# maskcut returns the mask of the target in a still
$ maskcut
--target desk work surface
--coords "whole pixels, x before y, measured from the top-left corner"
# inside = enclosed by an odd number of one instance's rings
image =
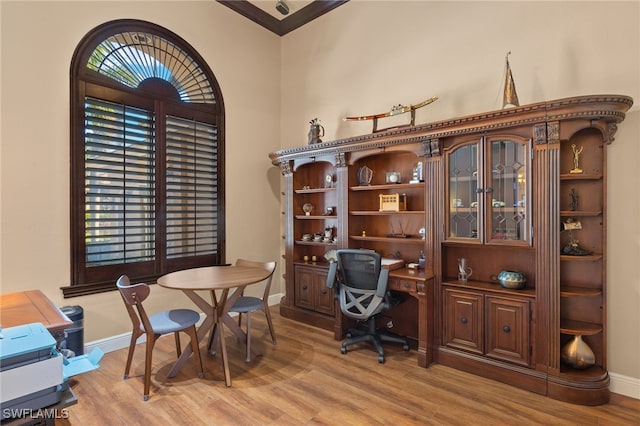
[[[260,268],[240,266],[211,266],[177,271],[158,278],[157,282],[160,286],[170,288],[184,290],[207,290],[231,288],[259,282],[265,279],[269,276],[270,272],[264,269]]]
[[[46,295],[39,290],[30,290],[28,291],[0,294],[0,323],[3,328],[38,322],[43,324],[53,335],[56,332],[70,327],[73,323]]]

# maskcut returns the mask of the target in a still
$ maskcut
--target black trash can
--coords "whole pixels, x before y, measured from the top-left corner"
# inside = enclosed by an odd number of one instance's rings
[[[65,330],[65,338],[60,344],[60,349],[67,349],[73,352],[75,356],[84,354],[84,326],[83,321],[84,317],[83,308],[80,306],[66,306],[61,308],[61,310],[73,323],[73,325]]]

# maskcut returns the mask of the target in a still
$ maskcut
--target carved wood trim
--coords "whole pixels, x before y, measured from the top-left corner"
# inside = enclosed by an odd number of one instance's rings
[[[555,122],[548,122],[547,125],[547,142],[550,144],[555,144],[560,142],[560,125],[558,121],[553,121]]]
[[[289,161],[283,161],[279,163],[279,165],[281,169],[281,174],[284,176],[289,175],[292,173],[291,162]]]
[[[568,98],[532,104],[505,110],[499,110],[415,126],[398,128],[386,131],[315,144],[289,148],[270,153],[269,156],[274,164],[286,159],[302,158],[338,152],[351,152],[381,149],[388,147],[416,143],[422,143],[426,140],[435,141],[445,137],[480,133],[528,125],[533,126],[551,121],[582,119],[602,120],[608,123],[617,123],[623,120],[626,112],[634,102],[631,98],[623,95],[594,95]],[[439,143],[436,151],[432,142],[429,155],[439,155]],[[547,142],[551,143],[552,138],[547,134]]]
[[[535,145],[546,144],[547,142],[547,126],[543,123],[534,126],[533,130],[534,136],[534,141]]]

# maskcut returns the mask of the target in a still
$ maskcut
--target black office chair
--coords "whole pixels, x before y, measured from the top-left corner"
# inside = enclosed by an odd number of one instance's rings
[[[401,343],[405,351],[409,350],[408,340],[405,338],[376,327],[376,320],[379,314],[393,306],[388,288],[388,280],[389,270],[381,267],[381,256],[373,251],[354,249],[341,249],[336,251],[336,260],[331,262],[327,282],[327,286],[334,289],[344,315],[366,324],[366,329],[357,328],[347,331],[347,339],[342,343],[341,353],[346,354],[348,346],[363,342],[370,342],[378,352],[378,363],[385,363],[385,357],[381,341]]]

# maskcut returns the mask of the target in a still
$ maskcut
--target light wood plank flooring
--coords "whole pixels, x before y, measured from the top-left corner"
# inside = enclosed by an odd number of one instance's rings
[[[166,375],[175,359],[173,337],[162,337],[155,347],[150,401],[142,400],[144,345],[137,346],[130,379],[122,380],[127,349],[105,354],[99,370],[71,379],[79,403],[69,408],[69,418],[56,421],[58,425],[329,425],[640,425],[640,401],[613,394],[610,404],[596,407],[584,407],[561,402],[437,364],[426,369],[418,367],[415,351],[403,352],[398,346],[386,345],[386,364],[379,364],[375,353],[366,345],[342,355],[332,333],[282,318],[276,306],[272,310],[278,342],[274,347],[271,343],[262,313],[254,314],[253,345],[262,355],[254,358],[251,363],[244,363],[244,344],[228,333],[226,339],[230,357],[233,388],[225,387],[220,358],[211,356],[202,351],[206,378],[198,379],[193,362],[187,362],[177,377],[167,380]]]

